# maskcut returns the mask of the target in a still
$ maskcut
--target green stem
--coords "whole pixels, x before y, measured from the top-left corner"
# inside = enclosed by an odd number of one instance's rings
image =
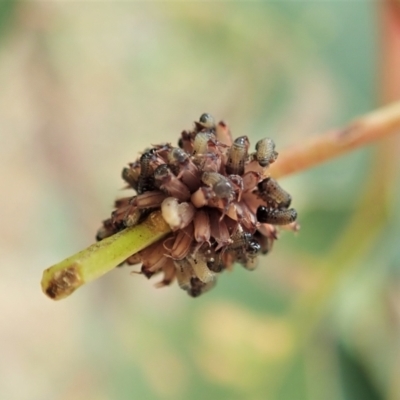
[[[43,276],[41,284],[43,292],[51,298],[57,300],[67,297],[82,285],[100,277],[113,269],[127,258],[159,240],[168,234],[171,230],[167,223],[163,219],[159,210],[151,214],[144,222],[136,226],[124,230],[93,245],[82,251],[47,269],[43,272]]]

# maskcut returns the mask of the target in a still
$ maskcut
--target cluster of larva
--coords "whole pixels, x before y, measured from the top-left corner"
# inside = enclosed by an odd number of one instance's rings
[[[255,270],[258,255],[268,253],[277,237],[277,225],[297,231],[297,212],[290,207],[291,197],[275,180],[267,175],[268,166],[278,157],[273,140],[266,138],[257,142],[253,153],[249,153],[250,144],[247,135],[232,139],[228,126],[222,121],[216,124],[212,116],[206,113],[201,115],[191,131],[183,131],[177,147],[167,144],[158,145],[146,150],[141,156],[122,171],[122,178],[138,195],[117,200],[111,217],[104,222],[97,235],[97,240],[101,240],[125,228],[138,224],[152,211],[159,209],[172,231],[170,235],[127,259],[129,265],[142,263],[141,272],[148,278],[162,271],[164,275],[158,287],[169,285],[176,278],[180,287],[195,298],[213,287],[216,282],[216,275],[232,267],[235,262],[250,270]]]

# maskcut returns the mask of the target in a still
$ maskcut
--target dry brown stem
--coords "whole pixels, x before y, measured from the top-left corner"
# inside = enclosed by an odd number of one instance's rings
[[[269,171],[273,177],[278,178],[307,169],[341,155],[349,151],[378,140],[395,133],[400,130],[400,102],[396,102],[376,110],[363,116],[358,118],[343,128],[329,131],[324,134],[311,138],[307,141],[280,152],[279,156],[276,162],[271,165]]]

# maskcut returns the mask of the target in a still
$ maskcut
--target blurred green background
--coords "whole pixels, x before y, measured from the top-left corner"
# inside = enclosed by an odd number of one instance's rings
[[[159,279],[148,281],[124,267],[81,289],[64,301],[52,302],[39,290],[42,270],[91,244],[101,221],[109,215],[115,196],[122,196],[120,172],[146,146],[164,141],[176,142],[179,134],[205,111],[229,122],[235,136],[248,135],[252,143],[265,136],[274,138],[278,150],[338,125],[378,106],[379,16],[374,2],[175,2],[0,2],[0,182],[1,236],[0,319],[0,398],[24,400],[155,399],[353,400],[400,399],[400,324],[399,175],[395,151],[399,148],[399,141],[363,149],[309,171],[282,180],[282,185],[292,194],[302,228],[298,234],[283,232],[272,253],[263,259],[253,274],[240,268],[222,275],[215,290],[195,300],[174,286],[155,290],[154,285]]]

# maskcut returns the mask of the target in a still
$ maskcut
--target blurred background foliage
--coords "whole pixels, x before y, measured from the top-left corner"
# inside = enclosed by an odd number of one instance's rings
[[[381,21],[375,2],[192,2],[188,3],[102,2],[20,2],[0,1],[0,115],[1,205],[0,354],[0,399],[195,399],[351,400],[400,399],[400,298],[398,182],[397,137],[377,146],[360,150],[309,171],[282,180],[282,185],[292,194],[302,228],[298,235],[283,231],[273,250],[253,273],[238,268],[220,277],[217,288],[199,299],[191,299],[176,287],[155,290],[153,283],[123,268],[78,291],[71,298],[54,304],[41,293],[39,284],[42,270],[92,243],[100,222],[110,214],[114,196],[122,196],[120,170],[150,143],[176,142],[179,134],[205,111],[229,122],[235,136],[247,134],[253,142],[267,135],[275,140],[278,150],[347,121],[380,105]]]

